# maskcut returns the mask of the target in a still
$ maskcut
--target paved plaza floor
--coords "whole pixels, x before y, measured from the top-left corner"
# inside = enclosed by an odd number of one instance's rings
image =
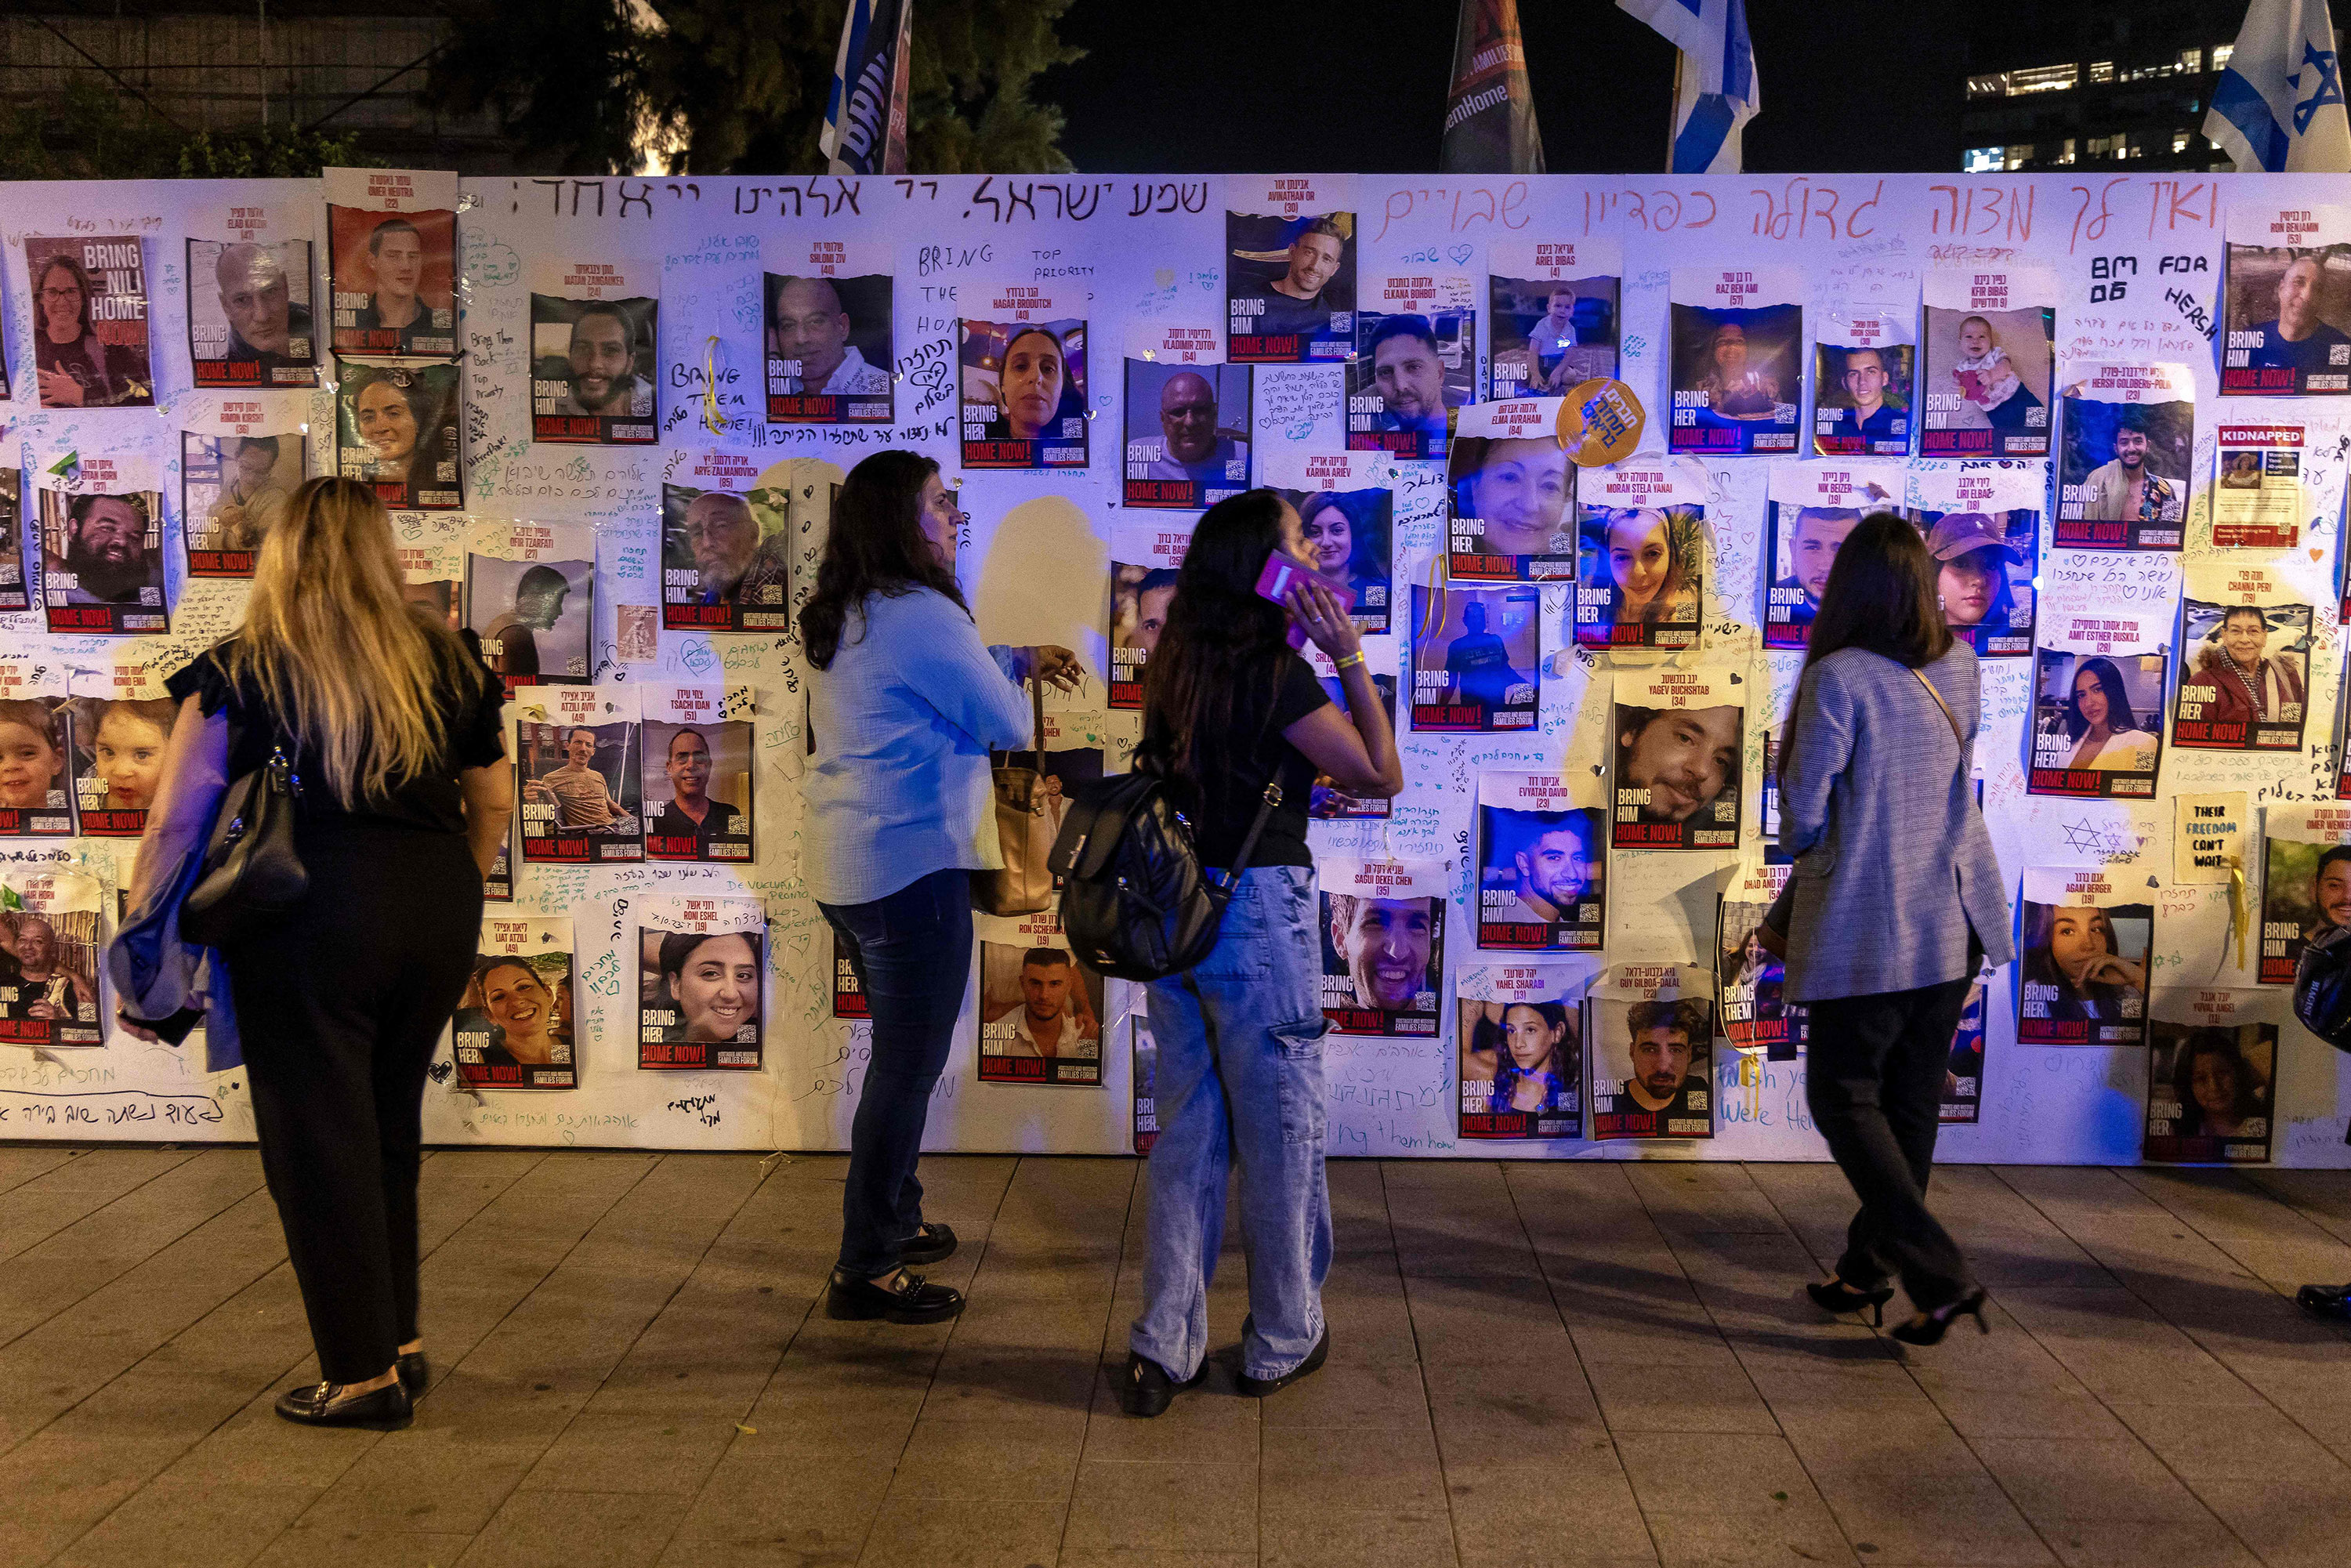
[[[1340,1253],[1326,1298],[1334,1346],[1326,1371],[1261,1402],[1233,1385],[1246,1269],[1236,1235],[1211,1300],[1217,1370],[1156,1422],[1122,1416],[1109,1387],[1140,1292],[1143,1165],[1124,1158],[926,1159],[930,1217],[953,1222],[964,1246],[935,1275],[971,1293],[960,1322],[922,1329],[828,1322],[820,1301],[837,1239],[842,1158],[522,1150],[438,1153],[423,1167],[425,1333],[436,1376],[412,1430],[392,1435],[295,1429],[269,1414],[273,1393],[315,1374],[276,1217],[252,1151],[0,1145],[0,1564],[323,1564],[332,1568],[1059,1564],[1070,1568],[1296,1565],[1941,1564],[2343,1564],[2351,1537],[2351,1334],[2304,1321],[2289,1300],[2299,1281],[2351,1279],[2351,1174],[1964,1166],[1938,1173],[1936,1198],[1994,1294],[1993,1330],[1923,1352],[1813,1310],[1798,1288],[1834,1256],[1849,1200],[1833,1166],[1677,1163],[1339,1162],[1331,1166]]]

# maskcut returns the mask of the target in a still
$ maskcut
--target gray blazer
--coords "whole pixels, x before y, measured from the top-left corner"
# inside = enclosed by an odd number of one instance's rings
[[[1993,965],[2006,964],[2013,956],[2004,879],[1974,796],[1967,762],[1944,716],[1911,669],[1876,653],[1848,647],[1813,664],[1801,681],[1790,723],[1780,841],[1795,862],[1787,894],[1787,998],[1804,1002],[1918,988],[1970,975],[1970,932]],[[1972,743],[1980,725],[1979,673],[1973,650],[1959,643],[1925,671]]]

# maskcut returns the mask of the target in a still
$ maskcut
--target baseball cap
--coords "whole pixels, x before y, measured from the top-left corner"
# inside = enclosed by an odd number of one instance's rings
[[[1954,512],[1946,515],[1935,524],[1926,539],[1929,552],[1938,561],[1949,561],[1982,549],[1996,549],[2010,559],[2022,559],[2019,551],[2007,539],[2003,529],[1988,515],[1975,512]]]

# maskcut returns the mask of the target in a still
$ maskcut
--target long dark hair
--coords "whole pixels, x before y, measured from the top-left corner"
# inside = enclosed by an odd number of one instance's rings
[[[1579,1048],[1564,1005],[1554,1001],[1510,1003],[1502,1008],[1497,1044],[1497,1071],[1489,1103],[1497,1110],[1504,1109],[1521,1078],[1551,1072],[1557,1083],[1549,1097],[1555,1105],[1557,1093],[1577,1080],[1578,1074],[1573,1059]],[[1527,1007],[1537,1012],[1546,1029],[1560,1030],[1560,1036],[1545,1061],[1531,1071],[1520,1070],[1509,1050],[1507,1021],[1509,1011],[1515,1007]]]
[[[2089,674],[2105,695],[2109,707],[2107,727],[2111,735],[2137,728],[2137,719],[2118,667],[2108,658],[2095,656],[2083,660],[2074,672],[2069,694],[2061,711],[2061,721],[2068,737],[2078,742],[2091,727],[2080,713],[2078,685],[2081,674]]]
[[[913,452],[888,450],[869,455],[852,469],[838,492],[813,593],[799,612],[798,626],[805,653],[815,667],[827,670],[840,649],[851,612],[860,609],[870,593],[895,598],[929,587],[970,613],[956,578],[940,562],[920,525],[921,492],[939,465],[935,460]]]
[[[1271,552],[1280,548],[1282,499],[1271,489],[1259,488],[1219,502],[1206,511],[1191,538],[1160,638],[1144,668],[1145,730],[1137,758],[1147,769],[1197,784],[1219,775],[1259,750],[1263,736],[1238,737],[1231,732],[1244,694],[1262,694],[1269,722],[1287,650],[1284,612],[1254,591]]]

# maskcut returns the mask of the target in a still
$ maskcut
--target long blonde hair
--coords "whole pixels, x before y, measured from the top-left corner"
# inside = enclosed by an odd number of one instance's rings
[[[350,479],[324,476],[306,482],[295,492],[259,549],[244,625],[219,653],[232,683],[258,686],[281,724],[322,766],[324,786],[345,809],[384,797],[406,779],[428,772],[444,754],[448,736],[439,693],[445,680],[461,679],[470,657],[455,635],[406,601],[388,511],[371,489]]]

